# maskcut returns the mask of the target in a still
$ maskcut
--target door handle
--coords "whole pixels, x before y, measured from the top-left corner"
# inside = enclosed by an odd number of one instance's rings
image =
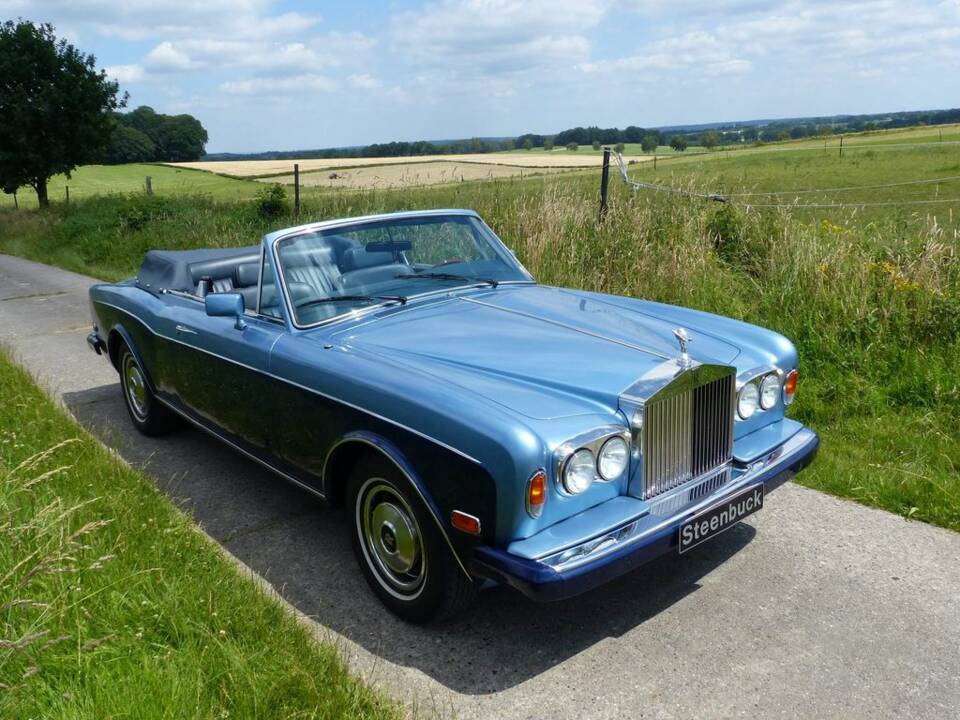
[[[186,326],[182,325],[176,325],[175,329],[177,333],[184,334],[198,335],[197,331],[194,330]]]

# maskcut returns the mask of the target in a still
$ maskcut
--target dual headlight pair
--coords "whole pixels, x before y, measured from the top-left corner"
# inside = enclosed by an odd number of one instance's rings
[[[749,419],[759,410],[770,410],[776,406],[782,396],[784,406],[791,404],[796,393],[798,373],[795,369],[790,371],[782,382],[780,372],[772,372],[756,377],[745,383],[740,389],[737,395],[737,415],[744,420]]]
[[[571,454],[563,464],[561,475],[561,483],[564,491],[571,495],[580,494],[590,488],[595,480],[610,482],[620,477],[626,469],[629,459],[629,448],[625,439],[618,435],[605,440],[597,453],[586,447],[582,447]]]

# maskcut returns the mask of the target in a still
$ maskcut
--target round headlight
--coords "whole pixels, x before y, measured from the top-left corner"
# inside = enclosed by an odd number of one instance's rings
[[[759,390],[755,382],[747,382],[740,390],[738,394],[737,409],[738,415],[744,420],[749,418],[757,411],[759,404]]]
[[[595,465],[593,453],[586,449],[579,449],[566,461],[563,471],[562,485],[569,494],[579,494],[587,490],[592,485],[595,475]]]
[[[597,471],[602,479],[608,481],[613,480],[621,475],[627,467],[628,457],[628,445],[622,437],[613,437],[606,441],[599,452],[597,462]]]
[[[779,376],[775,373],[771,373],[764,377],[760,385],[760,405],[764,410],[768,410],[774,407],[777,403],[781,390],[781,386]]]

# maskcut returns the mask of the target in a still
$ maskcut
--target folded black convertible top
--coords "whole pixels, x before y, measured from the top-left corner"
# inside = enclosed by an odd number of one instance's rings
[[[162,289],[193,292],[202,277],[208,276],[216,280],[225,277],[231,277],[238,263],[259,262],[260,256],[260,245],[247,247],[220,249],[210,249],[179,251],[152,250],[147,252],[142,263],[136,279],[139,286],[155,293]]]

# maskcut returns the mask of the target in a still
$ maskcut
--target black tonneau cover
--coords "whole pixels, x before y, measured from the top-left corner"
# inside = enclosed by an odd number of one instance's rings
[[[151,250],[146,253],[136,279],[138,286],[156,293],[161,289],[194,292],[200,279],[206,275],[215,280],[232,276],[238,263],[260,262],[260,245],[239,248],[178,251]]]

